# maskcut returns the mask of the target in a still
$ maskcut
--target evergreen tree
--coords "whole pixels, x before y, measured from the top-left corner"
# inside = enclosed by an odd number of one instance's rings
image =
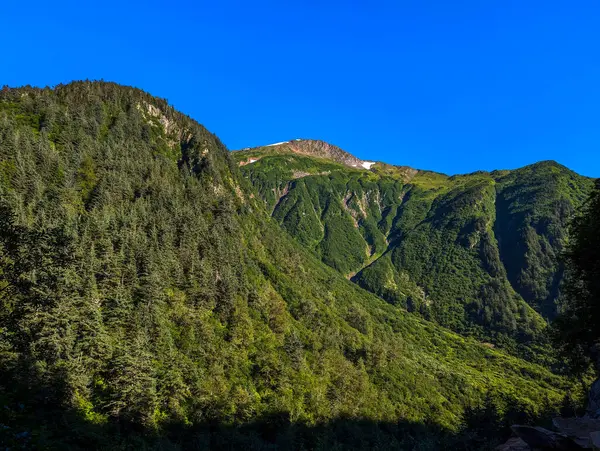
[[[564,288],[564,300],[560,314],[554,323],[554,342],[561,355],[568,361],[571,371],[582,375],[592,364],[600,361],[600,179],[595,189],[579,215],[572,222],[570,239],[565,257],[567,269],[567,276]],[[596,370],[600,373],[600,366],[596,365]]]

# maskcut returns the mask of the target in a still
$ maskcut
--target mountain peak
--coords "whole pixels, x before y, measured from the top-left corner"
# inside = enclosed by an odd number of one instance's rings
[[[293,153],[321,158],[325,158],[349,167],[369,170],[377,162],[362,160],[356,157],[336,146],[321,140],[303,139],[295,139],[288,141],[275,143],[257,147],[252,149],[248,148],[242,150],[255,150],[268,151],[268,150],[285,153]]]

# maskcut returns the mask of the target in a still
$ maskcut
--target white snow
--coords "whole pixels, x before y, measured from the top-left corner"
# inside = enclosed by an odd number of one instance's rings
[[[255,159],[250,159],[247,164],[250,164],[255,162],[259,160]]]
[[[275,143],[264,146],[264,147],[268,147],[281,145],[287,143],[285,142],[277,142],[279,143]]]
[[[370,162],[364,161],[363,163],[362,161],[362,166],[366,169],[370,169],[373,164],[374,166],[375,162]]]

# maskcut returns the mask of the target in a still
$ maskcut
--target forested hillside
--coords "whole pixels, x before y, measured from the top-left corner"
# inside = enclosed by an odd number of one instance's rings
[[[304,246],[319,250],[324,261],[344,273],[361,270],[373,256],[383,255],[390,243],[407,242],[401,231],[416,230],[414,237],[433,257],[434,224],[461,222],[459,186],[472,185],[473,196],[491,208],[493,183],[504,183],[506,210],[520,208],[509,190],[512,174],[496,179],[484,174],[472,181],[422,174],[422,183],[440,188],[406,188],[398,179],[367,172],[340,171],[334,163],[298,160],[305,171],[331,171],[329,176],[276,181],[273,186],[290,194],[266,199],[275,217],[297,236],[302,246],[282,232],[250,185],[241,177],[237,162],[214,135],[161,100],[136,89],[108,83],[77,82],[52,89],[23,88],[0,91],[0,441],[12,448],[62,449],[225,448],[238,445],[257,450],[275,446],[317,449],[342,447],[438,449],[451,443],[472,449],[492,442],[500,427],[516,414],[529,419],[559,405],[572,383],[548,370],[451,332],[379,299],[316,259]],[[474,258],[465,262],[465,299],[482,286],[510,297],[521,330],[534,330],[538,320],[515,293],[492,284],[509,283],[475,266],[475,255],[486,250],[497,231],[484,219],[448,229],[458,231],[459,251]],[[410,286],[414,293],[425,293],[418,285],[403,285],[405,280],[423,282],[428,294],[414,295],[412,310],[427,306],[430,299],[445,302],[442,276],[429,276],[411,248],[396,246],[372,270],[357,274],[365,287],[375,271],[389,271],[384,298],[411,306],[395,286]],[[355,187],[344,203],[325,201],[348,184],[348,175]],[[259,163],[287,175],[288,168],[266,158]],[[504,274],[491,245],[489,265],[498,264],[497,274]],[[322,226],[341,239],[321,239]],[[404,271],[394,269],[400,260],[414,265]],[[314,214],[314,221],[284,219]],[[446,296],[458,306],[453,289]],[[365,202],[378,195],[381,203]],[[373,214],[359,216],[361,207]],[[464,424],[478,427],[464,432]]]
[[[243,173],[258,190],[272,215],[296,240],[311,250],[326,263],[363,287],[395,305],[420,314],[460,333],[478,336],[510,347],[539,338],[547,320],[555,316],[563,271],[557,258],[563,248],[567,221],[591,190],[593,182],[554,162],[543,162],[514,171],[481,172],[451,177],[435,173],[339,157],[314,150],[314,141],[298,140],[278,145],[234,152]]]

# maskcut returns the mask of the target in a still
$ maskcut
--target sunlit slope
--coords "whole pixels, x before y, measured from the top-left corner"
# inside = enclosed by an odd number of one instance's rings
[[[522,342],[535,337],[554,314],[563,272],[557,260],[563,245],[567,220],[589,191],[591,181],[554,162],[544,162],[514,171],[481,172],[451,177],[436,173],[376,163],[368,170],[359,164],[352,166],[320,154],[311,155],[309,141],[302,141],[306,145],[301,153],[283,145],[233,152],[243,173],[257,189],[273,216],[284,229],[328,264],[363,287],[392,303],[417,312],[455,330],[485,336],[507,336]]]
[[[561,400],[569,383],[543,368],[517,359],[410,314],[355,285],[284,233],[268,213],[283,208],[281,191],[265,205],[239,173],[238,164],[215,136],[162,101],[138,90],[109,83],[79,82],[51,89],[9,89],[0,93],[0,191],[2,202],[0,237],[0,348],[3,415],[38,436],[66,440],[64,410],[77,412],[87,423],[158,430],[169,425],[241,424],[274,414],[313,424],[343,417],[395,421],[403,419],[458,428],[465,407],[480,404],[491,389],[495,400],[534,412]],[[287,189],[291,193],[303,186],[310,197],[299,196],[295,209],[312,207],[318,219],[328,210],[332,220],[348,223],[348,239],[373,247],[375,256],[397,239],[398,217],[415,226],[426,209],[400,216],[385,210],[410,192],[397,180],[309,159],[293,159],[293,167],[273,166],[280,173],[331,171],[327,176],[298,176]],[[329,223],[312,221],[304,240],[314,239],[313,247],[337,262],[334,241],[317,239]],[[354,227],[362,207],[373,213],[372,238],[364,238],[366,226]],[[336,193],[344,186],[354,186],[355,199],[334,207]],[[290,180],[271,180],[265,171],[264,193],[274,188],[285,190]],[[360,203],[376,192],[384,208]],[[367,260],[356,257],[355,271]],[[298,212],[299,225],[308,216]]]

